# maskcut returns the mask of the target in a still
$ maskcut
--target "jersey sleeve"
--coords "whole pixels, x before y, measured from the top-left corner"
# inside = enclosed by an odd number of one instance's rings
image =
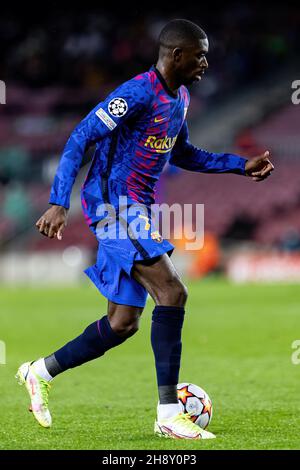
[[[178,136],[176,143],[172,151],[169,163],[184,169],[197,172],[214,173],[234,173],[242,175],[245,175],[245,165],[248,160],[240,156],[228,153],[212,153],[194,146],[189,141],[189,136],[187,123],[185,121]]]
[[[55,176],[50,195],[49,203],[63,206],[68,209],[70,205],[70,199],[72,188],[80,167],[85,151],[92,145],[111,134],[129,118],[139,114],[145,109],[150,99],[150,95],[147,80],[141,77],[140,79],[136,78],[124,83],[116,89],[103,101],[98,104],[76,127],[71,134],[64,148]]]

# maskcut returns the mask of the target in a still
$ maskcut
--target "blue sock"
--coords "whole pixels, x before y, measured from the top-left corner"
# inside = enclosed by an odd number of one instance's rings
[[[107,316],[105,316],[89,325],[80,336],[69,342],[60,349],[54,353],[55,358],[62,372],[70,368],[73,368],[87,362],[102,356],[106,351],[124,342],[126,338],[120,337],[112,330]]]
[[[168,385],[177,385],[178,382],[182,347],[181,338],[181,333],[184,317],[184,308],[182,307],[156,306],[153,312],[152,320],[151,339],[152,348],[154,352],[158,387]]]

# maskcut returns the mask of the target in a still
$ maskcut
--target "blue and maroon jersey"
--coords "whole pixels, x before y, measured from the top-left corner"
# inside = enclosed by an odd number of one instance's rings
[[[167,161],[172,164],[191,171],[218,173],[227,172],[245,174],[245,159],[236,155],[219,153],[211,153],[193,146],[189,141],[186,115],[189,104],[189,93],[185,87],[181,86],[176,94],[172,93],[158,70],[153,66],[149,71],[137,76],[118,87],[103,101],[98,104],[73,131],[64,149],[53,184],[49,202],[69,208],[71,191],[80,167],[84,153],[90,145],[95,145],[95,153],[81,192],[83,209],[86,220],[90,225],[98,220],[97,207],[104,202],[109,202],[117,208],[120,196],[127,196],[129,204],[137,202],[147,205],[154,203],[155,185]]]

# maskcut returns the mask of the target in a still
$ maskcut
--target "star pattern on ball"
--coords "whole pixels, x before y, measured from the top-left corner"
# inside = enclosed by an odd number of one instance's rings
[[[212,409],[212,404],[210,400],[206,397],[205,397],[201,399],[200,400],[203,405],[202,415],[203,414],[208,413],[209,417],[211,417]]]
[[[125,115],[128,109],[128,106],[126,100],[122,98],[115,98],[109,102],[108,107],[109,112],[112,116],[117,117],[121,117]]]
[[[186,404],[188,396],[189,397],[193,397],[194,395],[190,392],[188,390],[188,386],[185,386],[177,390],[178,396],[178,397],[185,406]]]

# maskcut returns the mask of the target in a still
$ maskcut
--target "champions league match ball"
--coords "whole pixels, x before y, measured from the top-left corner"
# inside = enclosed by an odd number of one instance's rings
[[[177,390],[179,402],[183,413],[189,413],[193,422],[203,429],[206,429],[210,422],[212,418],[213,410],[212,402],[209,396],[203,389],[198,386],[194,384],[188,383],[181,383],[177,385]]]

